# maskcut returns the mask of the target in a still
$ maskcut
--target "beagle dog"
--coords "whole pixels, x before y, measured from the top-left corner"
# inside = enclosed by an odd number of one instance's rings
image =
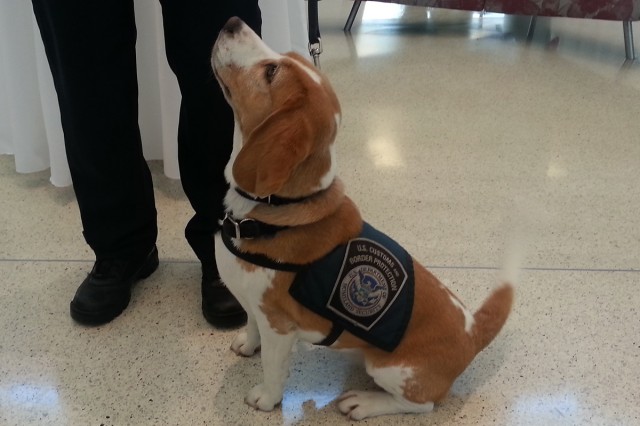
[[[212,52],[212,69],[235,116],[235,133],[232,153],[224,174],[230,185],[225,201],[227,215],[215,240],[216,259],[221,278],[249,314],[247,326],[233,341],[231,348],[238,355],[251,356],[260,348],[264,380],[249,391],[245,403],[268,412],[281,402],[289,367],[290,352],[297,339],[341,349],[357,349],[363,354],[367,371],[381,391],[348,391],[338,399],[338,409],[352,420],[387,414],[428,412],[446,396],[452,384],[474,358],[498,334],[511,311],[514,288],[506,283],[497,287],[475,314],[469,311],[451,291],[393,241],[364,222],[356,205],[345,193],[344,184],[338,179],[334,146],[341,117],[340,103],[326,77],[301,56],[291,52],[283,55],[270,50],[254,32],[238,18],[231,18],[220,33]],[[334,257],[335,270],[323,263],[327,257]],[[330,284],[322,288],[317,282],[324,280]],[[370,235],[382,235],[382,243]],[[319,261],[319,269],[309,266]]]

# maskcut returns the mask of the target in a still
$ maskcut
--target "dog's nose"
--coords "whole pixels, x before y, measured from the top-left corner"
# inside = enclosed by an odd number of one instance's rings
[[[236,17],[231,17],[226,23],[222,29],[222,31],[232,34],[239,32],[243,24],[243,22],[240,18]]]

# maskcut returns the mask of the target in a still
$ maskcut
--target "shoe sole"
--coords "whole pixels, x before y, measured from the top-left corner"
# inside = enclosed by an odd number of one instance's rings
[[[158,268],[159,264],[158,252],[155,246],[154,250],[150,253],[142,266],[132,277],[128,285],[129,289],[128,293],[122,304],[106,311],[86,311],[79,308],[72,301],[70,304],[70,314],[73,320],[85,325],[91,325],[95,326],[107,323],[111,321],[118,316],[128,307],[131,297],[131,289],[137,281],[147,278]]]

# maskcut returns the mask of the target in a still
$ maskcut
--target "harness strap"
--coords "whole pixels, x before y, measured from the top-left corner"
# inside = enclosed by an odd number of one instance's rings
[[[304,265],[279,262],[266,256],[259,254],[243,252],[237,248],[231,239],[231,237],[224,232],[221,232],[221,238],[227,249],[237,257],[247,262],[263,267],[275,270],[290,272],[298,272],[306,266]]]
[[[240,251],[233,243],[230,236],[223,232],[221,234],[223,242],[229,251],[237,257],[249,263],[264,267],[271,269],[288,272],[298,272],[308,265],[304,265],[278,262],[264,255],[249,253]],[[332,328],[329,334],[320,342],[316,345],[327,346],[331,346],[337,340],[344,330],[344,328],[338,324],[334,322]]]
[[[272,225],[249,218],[239,220],[235,219],[227,213],[222,223],[222,233],[227,235],[232,238],[251,239],[262,237],[268,238],[273,237],[276,233],[290,227],[286,226]]]
[[[339,337],[343,332],[344,328],[335,322],[333,322],[332,328],[329,334],[320,342],[316,343],[316,345],[325,346],[331,346]]]

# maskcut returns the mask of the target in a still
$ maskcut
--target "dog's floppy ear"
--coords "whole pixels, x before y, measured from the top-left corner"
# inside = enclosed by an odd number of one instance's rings
[[[260,197],[264,197],[277,193],[285,184],[291,176],[297,166],[306,159],[312,148],[311,131],[311,124],[301,108],[289,106],[272,113],[258,126],[249,135],[237,157],[233,165],[233,175],[237,183],[242,189]]]

